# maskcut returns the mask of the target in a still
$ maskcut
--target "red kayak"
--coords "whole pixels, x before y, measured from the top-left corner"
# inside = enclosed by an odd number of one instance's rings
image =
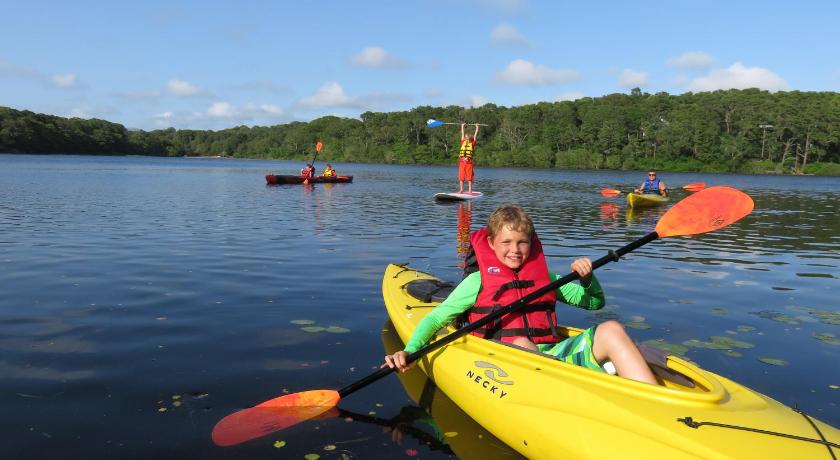
[[[269,174],[265,176],[265,178],[268,185],[293,184],[302,184],[307,179],[298,175],[277,175]],[[353,176],[345,176],[340,175],[332,177],[318,176],[308,179],[308,183],[351,183],[353,180]]]

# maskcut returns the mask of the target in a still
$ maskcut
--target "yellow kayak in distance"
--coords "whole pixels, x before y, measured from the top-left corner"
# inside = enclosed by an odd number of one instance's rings
[[[527,458],[622,459],[830,459],[840,453],[840,430],[796,411],[772,399],[724,377],[702,369],[678,356],[667,356],[667,370],[680,378],[667,379],[656,373],[663,386],[655,386],[565,363],[546,355],[467,334],[417,360],[418,367],[453,401],[469,416],[506,444]],[[390,264],[385,270],[382,287],[385,306],[397,334],[406,343],[421,319],[439,303],[444,294],[418,295],[416,286],[434,284],[439,281],[436,277],[403,265]],[[560,326],[557,331],[562,337],[581,333],[579,328]],[[451,326],[440,330],[438,338],[456,330]],[[782,434],[787,437],[746,430],[742,428]]]
[[[668,202],[670,198],[655,194],[641,194],[632,192],[627,194],[627,202],[630,207],[647,207],[660,205]]]

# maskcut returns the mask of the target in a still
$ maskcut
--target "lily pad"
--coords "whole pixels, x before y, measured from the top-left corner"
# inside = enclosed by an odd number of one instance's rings
[[[754,348],[754,344],[748,342],[742,341],[737,340],[730,337],[722,336],[713,336],[709,338],[715,343],[726,346],[728,348]]]
[[[325,447],[324,445],[324,450],[327,451],[333,451],[337,448],[336,447],[335,445],[326,445]]]
[[[642,322],[632,321],[624,324],[626,325],[624,326],[629,327],[634,329],[645,330],[650,329],[652,326],[649,324]]]
[[[753,344],[746,342],[737,340],[730,337],[722,336],[712,336],[709,341],[703,341],[695,339],[684,341],[683,344],[689,347],[697,348],[714,349],[729,350],[735,348],[754,348]]]
[[[758,360],[766,364],[777,366],[787,366],[788,362],[781,359],[766,357],[762,357]]]
[[[726,350],[722,352],[724,354],[731,357],[740,357],[743,355],[739,352],[734,350]]]
[[[840,312],[829,310],[823,310],[809,307],[797,306],[792,306],[787,309],[806,313],[824,324],[836,325],[840,325]]]
[[[682,342],[682,344],[688,347],[695,348],[714,349],[718,349],[725,350],[731,347],[711,341],[706,342],[696,339],[691,339]]]
[[[832,345],[840,345],[840,339],[836,338],[835,334],[829,333],[813,333],[813,337],[825,343]]]
[[[345,328],[337,326],[330,326],[326,328],[326,332],[333,333],[345,333],[350,332],[350,329]]]
[[[301,325],[306,325],[315,324],[315,321],[311,320],[303,319],[298,319],[290,321],[292,324]]]
[[[785,314],[781,312],[776,311],[764,310],[766,311],[754,312],[749,313],[757,316],[761,318],[768,319],[779,322],[790,324],[799,324],[799,321],[795,318],[791,316]]]
[[[317,460],[321,457],[320,456],[319,454],[311,453],[307,453],[309,454],[305,454],[304,457],[307,460]]]
[[[323,327],[317,326],[304,326],[306,327],[301,327],[300,329],[306,332],[313,333],[324,331],[327,330]]]
[[[720,307],[714,307],[716,308],[712,308],[712,312],[720,315],[724,315],[724,316],[729,314],[728,310],[724,308]]]
[[[746,325],[740,325],[737,327],[737,331],[740,332],[750,332],[755,330],[755,327]]]
[[[283,441],[277,441],[272,445],[276,448],[281,448],[285,446],[287,442]]]
[[[682,345],[669,343],[662,339],[654,339],[642,342],[642,344],[657,348],[666,352],[680,356],[683,356],[688,350],[688,348]]]

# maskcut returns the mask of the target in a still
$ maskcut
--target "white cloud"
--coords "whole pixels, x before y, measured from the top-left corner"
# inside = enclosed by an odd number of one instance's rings
[[[164,120],[173,118],[174,117],[174,113],[170,111],[160,113],[154,115],[154,118],[159,119],[164,119]]]
[[[78,86],[79,82],[75,74],[71,73],[66,74],[62,74],[54,75],[50,78],[50,82],[54,87],[64,89],[70,89]]]
[[[250,120],[257,118],[279,118],[284,116],[285,112],[282,108],[269,104],[257,104],[249,103],[238,107],[226,102],[214,102],[206,112],[206,116],[213,118],[221,118],[236,119],[241,121]]]
[[[687,85],[687,90],[694,92],[712,91],[723,89],[735,89],[758,88],[771,91],[777,91],[789,89],[786,81],[770,70],[759,67],[746,67],[739,61],[726,69],[717,69],[710,72],[705,76],[693,79]]]
[[[211,106],[207,111],[207,115],[211,117],[231,118],[235,116],[236,114],[231,104],[227,102],[214,102]]]
[[[568,92],[560,94],[555,101],[561,102],[562,101],[574,101],[585,97],[584,93],[577,91],[572,92]]]
[[[344,91],[340,84],[336,82],[329,82],[324,85],[313,95],[300,98],[298,102],[299,106],[312,108],[319,107],[339,107],[354,108],[359,106],[357,98],[348,96]]]
[[[207,94],[205,90],[190,83],[182,80],[173,79],[168,82],[167,87],[169,93],[176,96],[187,97],[198,96],[202,96]]]
[[[363,67],[385,69],[398,69],[406,66],[405,62],[388,53],[384,48],[378,47],[365,47],[356,55],[351,58],[351,63],[356,66]]]
[[[710,55],[704,52],[698,51],[694,51],[692,52],[687,52],[675,58],[669,59],[669,65],[677,68],[686,69],[706,69],[712,67],[716,60]]]
[[[496,80],[515,85],[543,85],[560,84],[575,81],[580,79],[580,75],[576,70],[562,69],[553,69],[540,65],[536,65],[531,62],[520,59],[515,59],[502,71],[496,74]]]
[[[495,43],[510,44],[521,46],[530,47],[531,45],[527,38],[519,32],[511,25],[503,23],[494,28],[491,32],[490,37],[491,41]]]
[[[619,85],[625,87],[640,87],[648,85],[648,77],[647,73],[643,72],[635,71],[631,69],[624,69],[619,76]]]

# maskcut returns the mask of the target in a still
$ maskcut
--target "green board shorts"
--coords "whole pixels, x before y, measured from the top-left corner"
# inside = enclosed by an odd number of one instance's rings
[[[596,325],[583,331],[577,335],[566,339],[561,342],[554,344],[538,344],[537,347],[540,352],[553,356],[557,359],[568,363],[603,372],[605,372],[594,356],[592,349],[594,342],[594,337]]]

